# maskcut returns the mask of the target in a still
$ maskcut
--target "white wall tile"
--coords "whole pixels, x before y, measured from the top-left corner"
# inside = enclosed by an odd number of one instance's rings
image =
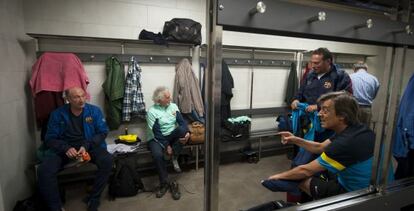
[[[25,51],[27,38],[24,34],[24,21],[22,9],[22,0],[2,0],[0,4],[0,62],[4,65],[0,69],[0,143],[1,147],[0,151],[0,170],[2,173],[0,179],[0,187],[3,194],[2,199],[4,210],[11,210],[16,202],[16,199],[21,199],[27,197],[30,193],[32,185],[28,179],[32,175],[26,174],[27,167],[34,162],[34,139],[32,114],[27,111],[31,111],[30,102],[30,98],[27,93],[27,73],[29,65],[25,63],[30,54]]]
[[[135,4],[121,2],[99,1],[81,1],[87,11],[86,12],[94,11],[94,15],[89,15],[79,21],[85,23],[93,23],[105,25],[128,26],[142,26],[146,25],[147,21],[147,6]],[[89,12],[85,14],[90,14]]]
[[[202,6],[206,4],[204,0],[177,0],[177,7],[178,9],[193,10],[199,12],[205,13],[205,11],[203,9],[206,7]]]
[[[81,36],[85,34],[83,31],[82,24],[78,22],[63,21],[53,20],[46,20],[30,19],[25,21],[25,29],[27,33],[49,34],[56,35],[64,35]]]
[[[106,66],[102,63],[84,63],[84,67],[87,74],[90,82],[88,86],[88,91],[90,94],[91,99],[90,99],[89,103],[96,105],[102,108],[103,110],[104,102],[104,93],[102,87],[102,85],[106,78],[105,67]]]
[[[93,32],[95,37],[113,38],[114,37],[124,39],[138,39],[138,34],[134,37],[131,36],[132,32],[138,27],[125,26],[115,25],[108,25],[98,24],[88,23],[84,23],[82,24],[81,25],[81,33],[78,35],[85,36],[90,36],[91,32]]]
[[[285,92],[286,94],[287,81],[289,73],[289,68],[259,68],[255,67],[254,70],[253,93],[253,108],[262,108],[283,106],[284,104]]]
[[[251,127],[251,131],[260,130],[274,129],[277,128],[276,121],[276,116],[272,117],[268,117],[252,118]]]
[[[25,90],[24,90],[28,85],[25,77],[27,73],[21,72],[13,72],[9,71],[11,72],[0,72],[0,103],[7,103],[13,101],[20,100],[26,96],[22,96],[23,93],[24,95]]]
[[[250,97],[251,85],[250,87],[251,81],[251,68],[247,67],[233,66],[229,66],[229,69],[233,78],[234,83],[234,87],[232,91],[233,93],[233,97],[231,100],[231,109],[235,110],[238,109],[246,109],[250,108]]]
[[[152,95],[157,86],[166,86],[172,93],[173,91],[175,72],[175,66],[171,65],[152,65],[147,64],[141,65],[142,71],[142,85],[144,97],[145,104],[147,109],[153,105]]]
[[[320,47],[326,47],[333,52],[342,53],[367,54],[368,55],[377,55],[383,51],[384,51],[384,47],[371,45],[355,44],[351,43],[328,41],[319,40],[302,38],[297,38],[278,36],[260,34],[244,33],[240,32],[224,31],[223,34],[223,45],[239,45],[243,42],[243,46],[257,47],[270,48],[281,49],[304,50],[313,50]]]
[[[110,1],[117,2],[123,2],[135,4],[152,6],[165,7],[176,8],[177,6],[177,0],[112,0]],[[108,0],[104,0],[102,1],[106,1]]]
[[[8,103],[2,102],[0,102],[0,108],[4,108],[2,109],[0,109],[0,126],[1,124],[0,131],[0,136],[5,136],[6,134],[10,134],[11,129],[11,125],[9,124],[10,118],[9,114],[10,114],[8,109],[5,108],[9,108],[12,106],[11,102],[6,102]]]

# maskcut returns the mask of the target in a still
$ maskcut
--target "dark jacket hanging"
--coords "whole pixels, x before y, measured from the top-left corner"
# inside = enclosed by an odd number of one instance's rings
[[[232,96],[233,98],[232,88],[234,88],[234,81],[227,64],[226,64],[223,59],[222,65],[222,69],[221,92],[221,109],[222,125],[224,125],[225,120],[227,120],[230,116],[231,118],[231,110],[230,103]]]
[[[289,106],[291,102],[292,102],[298,89],[299,84],[298,83],[297,72],[296,67],[296,65],[293,61],[291,64],[288,80],[286,92],[285,101]]]

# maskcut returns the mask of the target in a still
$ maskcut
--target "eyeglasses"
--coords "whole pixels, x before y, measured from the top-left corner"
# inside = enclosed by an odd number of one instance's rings
[[[319,114],[326,114],[330,113],[330,109],[327,107],[323,107],[319,110]]]

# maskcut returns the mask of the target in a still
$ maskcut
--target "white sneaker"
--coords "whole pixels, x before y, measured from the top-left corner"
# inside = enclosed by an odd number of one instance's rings
[[[181,173],[182,172],[180,167],[178,163],[177,157],[174,156],[172,160],[172,162],[174,169],[177,173]]]

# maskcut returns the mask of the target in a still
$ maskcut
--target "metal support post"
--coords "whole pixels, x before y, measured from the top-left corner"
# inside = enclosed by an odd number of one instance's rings
[[[206,76],[206,90],[205,94],[206,98],[206,134],[205,153],[204,188],[205,192],[204,197],[204,211],[218,211],[218,191],[219,152],[220,119],[221,97],[221,74],[222,52],[222,26],[217,26],[217,0],[208,0],[206,8],[207,10],[207,40],[208,44],[207,51],[207,64],[205,78]],[[222,5],[219,9],[224,9]]]

